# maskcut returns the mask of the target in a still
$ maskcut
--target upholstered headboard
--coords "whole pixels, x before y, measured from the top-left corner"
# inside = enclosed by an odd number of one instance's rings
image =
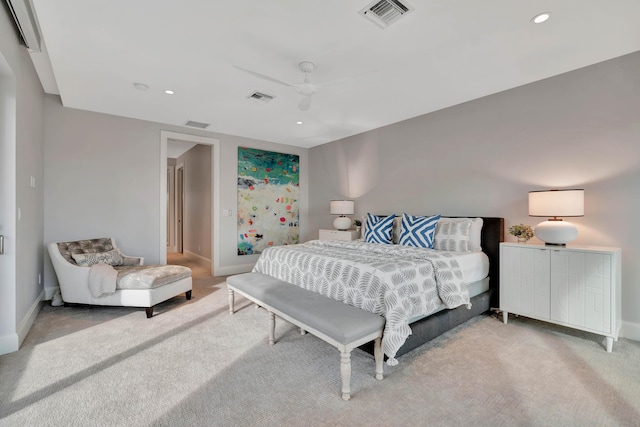
[[[491,307],[499,308],[499,292],[500,272],[499,268],[500,264],[500,243],[504,241],[504,218],[492,217],[482,217],[483,221],[483,226],[481,234],[481,241],[483,252],[487,253],[490,263],[489,271],[490,283],[490,287],[493,291],[491,298]]]

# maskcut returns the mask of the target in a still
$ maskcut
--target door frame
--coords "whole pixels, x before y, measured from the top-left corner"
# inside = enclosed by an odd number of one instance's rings
[[[180,162],[176,167],[175,192],[175,214],[174,212],[175,223],[176,253],[184,254],[183,244],[184,230],[184,162]]]
[[[17,324],[16,306],[17,302],[17,184],[16,174],[17,150],[17,104],[16,79],[4,57],[0,52],[0,200],[0,232],[4,237],[4,254],[0,256],[0,311],[0,355],[19,350],[20,340]]]
[[[167,144],[169,139],[211,146],[211,163],[212,167],[211,180],[212,197],[211,198],[211,214],[213,223],[211,229],[211,245],[212,261],[211,270],[214,277],[220,268],[220,243],[218,237],[220,234],[220,217],[218,214],[220,203],[220,142],[218,139],[168,131],[161,130],[160,143],[160,202],[159,207],[160,217],[159,230],[160,238],[159,259],[161,264],[166,264],[167,252],[166,240],[167,238],[167,181],[166,177],[167,157]]]
[[[175,165],[168,165],[167,168],[167,252],[176,252],[175,219]]]

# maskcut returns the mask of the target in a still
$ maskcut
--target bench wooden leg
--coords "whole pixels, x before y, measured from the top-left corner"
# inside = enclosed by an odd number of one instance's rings
[[[234,292],[232,289],[228,289],[228,296],[229,312],[232,316],[234,313]]]
[[[381,338],[376,338],[374,345],[374,356],[376,368],[376,373],[375,377],[378,381],[383,379],[383,365],[384,359],[382,350],[381,345]]]
[[[351,356],[350,352],[341,352],[341,366],[342,392],[342,399],[347,401],[350,400],[350,388],[351,366]]]
[[[306,331],[302,328],[300,328],[300,333],[301,335],[305,335],[306,333]]]
[[[269,312],[269,345],[272,345],[271,346],[275,344],[275,315],[273,312]]]
[[[192,296],[192,290],[190,290],[185,293],[185,295],[187,300],[191,300]]]
[[[145,309],[147,318],[151,318],[153,315],[154,307],[146,307]]]

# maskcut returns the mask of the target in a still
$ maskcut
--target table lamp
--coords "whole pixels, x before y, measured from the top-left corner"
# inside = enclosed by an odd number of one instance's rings
[[[567,243],[574,240],[578,234],[576,226],[558,217],[575,217],[584,216],[584,189],[570,189],[560,190],[554,189],[552,190],[530,191],[528,199],[529,209],[529,216],[544,217],[549,217],[548,221],[543,221],[534,228],[534,232],[536,237],[548,245],[566,246]]]
[[[331,200],[330,203],[330,215],[340,215],[334,220],[333,224],[336,229],[343,231],[349,229],[352,223],[351,219],[345,216],[354,214],[354,202],[351,200]]]

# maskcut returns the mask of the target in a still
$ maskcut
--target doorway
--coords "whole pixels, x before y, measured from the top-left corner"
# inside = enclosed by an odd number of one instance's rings
[[[220,275],[220,257],[219,248],[220,244],[218,240],[220,225],[219,211],[220,189],[220,141],[213,138],[192,135],[167,131],[161,131],[160,152],[161,171],[160,184],[160,206],[166,207],[168,198],[166,173],[167,167],[167,148],[169,140],[173,140],[190,143],[211,146],[211,195],[209,204],[211,208],[210,228],[211,232],[210,244],[212,276]],[[160,238],[159,259],[161,264],[167,264],[167,209],[163,208],[160,211]],[[185,181],[185,172],[183,169],[182,177],[183,186]],[[183,235],[184,240],[184,217],[182,221]],[[176,164],[176,177],[178,173]],[[182,250],[184,251],[184,242]]]

